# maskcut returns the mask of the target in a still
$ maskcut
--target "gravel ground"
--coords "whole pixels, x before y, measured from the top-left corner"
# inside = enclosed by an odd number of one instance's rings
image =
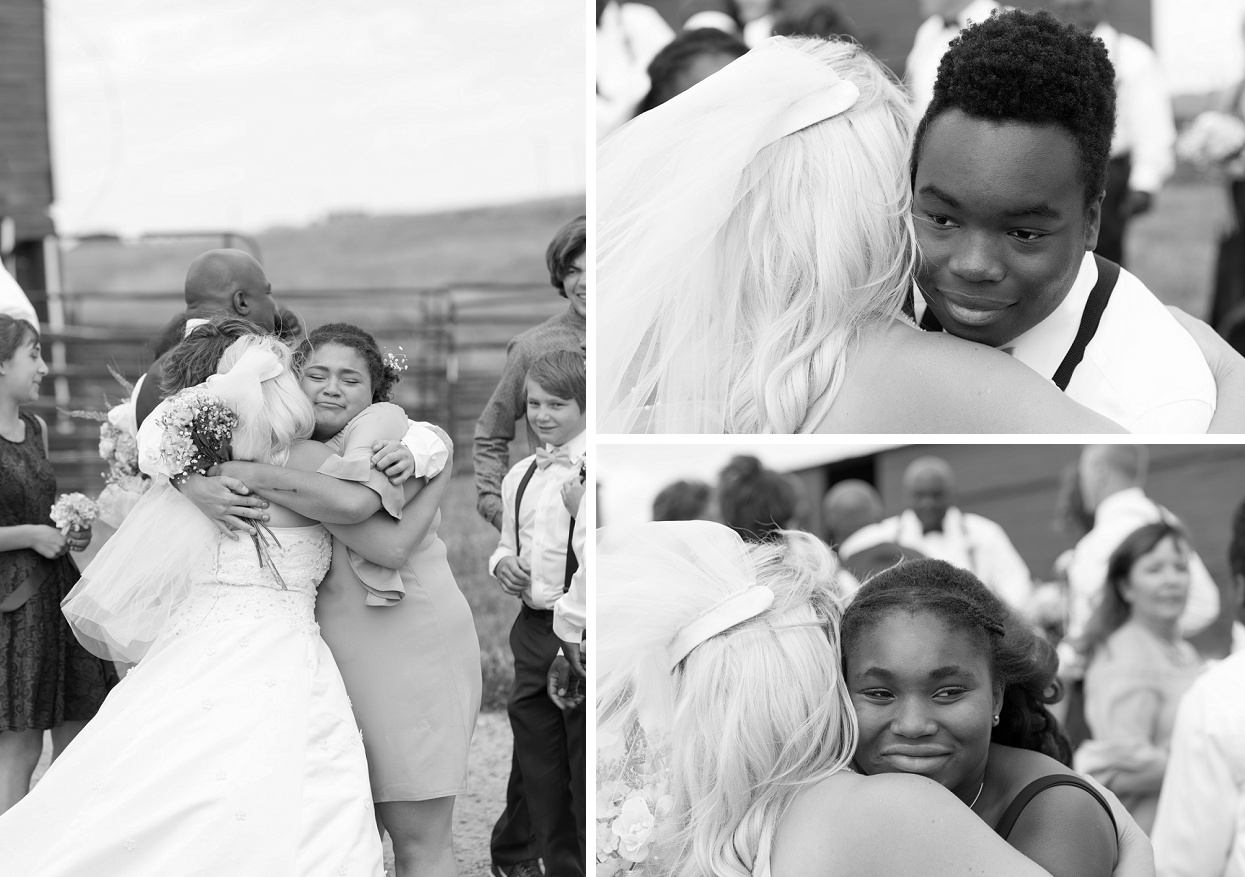
[[[493,824],[503,808],[511,757],[512,737],[507,716],[500,712],[480,714],[476,727],[470,757],[469,787],[467,793],[458,799],[455,806],[455,845],[460,877],[487,877],[490,868],[489,841]],[[45,751],[34,775],[35,783],[43,774],[51,760],[50,734],[45,734]],[[390,845],[386,839],[385,848],[387,873],[392,875],[393,859]]]

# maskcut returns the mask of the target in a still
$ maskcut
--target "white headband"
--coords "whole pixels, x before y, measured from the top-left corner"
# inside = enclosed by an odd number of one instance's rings
[[[263,398],[261,384],[278,376],[284,372],[284,367],[280,360],[272,351],[254,347],[245,351],[228,372],[210,376],[205,383],[209,391],[219,396],[234,408],[240,419],[245,422],[257,415],[263,409]]]
[[[753,586],[721,600],[706,612],[682,627],[673,635],[667,648],[671,672],[696,647],[711,638],[741,623],[759,615],[770,607],[775,599],[771,589],[765,586]]]

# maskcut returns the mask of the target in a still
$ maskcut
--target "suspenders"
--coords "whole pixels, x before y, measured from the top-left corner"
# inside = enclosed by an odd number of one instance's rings
[[[1076,368],[1080,363],[1098,328],[1119,276],[1120,266],[1095,254],[1094,258],[1098,269],[1098,279],[1089,296],[1076,334],[1073,342],[1052,378],[1061,391],[1065,392]],[[943,328],[931,308],[926,306],[919,326],[925,331],[942,331]]]
[[[514,529],[515,533],[516,556],[520,554],[520,511],[523,497],[529,483],[538,468],[538,462],[534,459],[526,471],[517,489],[515,503]],[[572,578],[579,567],[579,563],[572,546],[572,540],[576,519],[571,516],[566,545],[567,551],[564,572],[564,593],[569,589]]]

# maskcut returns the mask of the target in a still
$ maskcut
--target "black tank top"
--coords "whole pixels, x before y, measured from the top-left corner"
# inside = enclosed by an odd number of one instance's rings
[[[1108,814],[1115,832],[1118,838],[1118,827],[1110,807],[1101,793],[1088,782],[1079,776],[1059,774],[1040,778],[1025,786],[1009,804],[996,827],[996,832],[1006,840],[1025,807],[1037,794],[1052,786],[1069,785],[1084,789],[1096,799]]]

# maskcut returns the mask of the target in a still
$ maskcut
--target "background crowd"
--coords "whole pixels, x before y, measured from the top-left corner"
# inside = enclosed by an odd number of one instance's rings
[[[843,568],[838,579],[849,593],[895,565],[924,558],[942,560],[973,574],[1023,623],[1056,648],[1061,697],[1049,707],[1068,736],[1067,763],[1115,792],[1153,842],[1160,875],[1217,875],[1245,855],[1238,768],[1245,756],[1240,736],[1241,697],[1222,685],[1245,666],[1245,629],[1239,618],[1245,595],[1245,480],[1239,448],[1163,450],[1152,465],[1146,446],[1093,445],[1082,448],[1045,449],[1036,461],[1024,446],[978,448],[981,464],[968,469],[963,449],[885,448],[852,461],[816,460],[810,448],[758,448],[732,456],[713,478],[681,478],[650,490],[652,521],[717,520],[750,542],[782,539],[786,530],[812,531],[834,549]],[[632,452],[617,469],[605,458],[600,492],[605,523],[639,520],[641,494],[621,489],[639,458]],[[971,500],[961,501],[956,474],[969,479]],[[1027,457],[1023,476],[1012,469]],[[958,473],[943,455],[958,460]],[[648,448],[651,461],[663,452]]]

